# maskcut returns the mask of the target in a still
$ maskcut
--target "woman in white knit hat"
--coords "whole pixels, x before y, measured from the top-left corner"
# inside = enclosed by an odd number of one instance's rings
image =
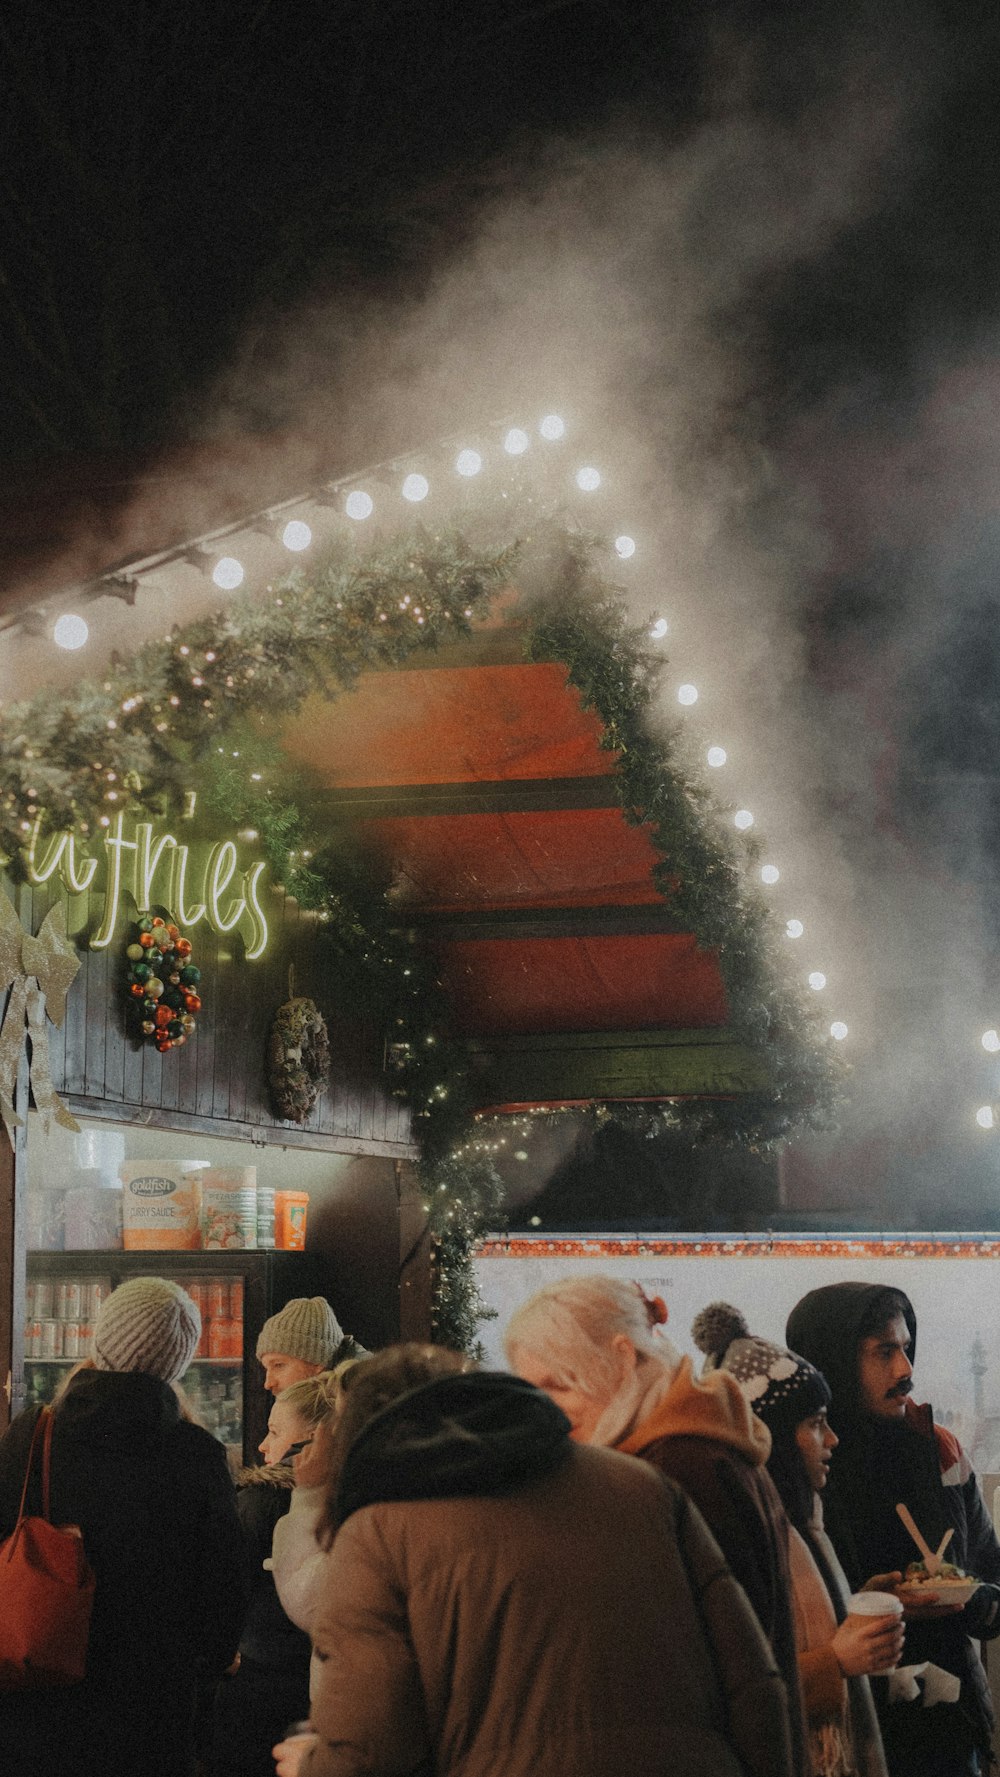
[[[158,1278],[136,1278],[119,1285],[104,1302],[95,1328],[92,1357],[73,1371],[53,1409],[50,1512],[54,1522],[78,1524],[97,1581],[85,1679],[76,1685],[0,1696],[0,1769],[31,1777],[190,1777],[195,1768],[194,1725],[198,1679],[221,1674],[234,1659],[246,1604],[239,1529],[223,1446],[185,1416],[176,1386],[194,1355],[202,1327],[197,1306],[177,1284]],[[0,1444],[0,1537],[9,1535],[16,1521],[27,1456],[39,1409],[31,1407],[16,1418]],[[41,1510],[40,1483],[34,1469],[27,1502],[29,1513]]]
[[[294,1383],[332,1369],[345,1360],[368,1355],[364,1347],[343,1331],[330,1304],[323,1296],[291,1300],[263,1324],[256,1345],[256,1356],[264,1368],[265,1388],[277,1396]]]

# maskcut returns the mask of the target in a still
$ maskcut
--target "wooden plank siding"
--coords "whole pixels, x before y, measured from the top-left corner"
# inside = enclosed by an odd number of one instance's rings
[[[271,934],[268,950],[257,962],[246,962],[242,939],[234,934],[219,936],[203,922],[191,933],[203,1002],[194,1039],[163,1054],[126,1031],[126,923],[104,952],[86,947],[85,931],[100,913],[100,897],[91,908],[83,896],[67,898],[67,916],[80,948],[81,969],[69,991],[63,1028],[48,1024],[53,1083],[72,1110],[116,1121],[151,1121],[166,1127],[350,1153],[406,1158],[414,1155],[407,1108],[383,1088],[383,1033],[361,1008],[339,1003],[335,958],[325,953],[315,920],[285,894],[272,889],[266,907]],[[268,1036],[277,1009],[290,995],[290,980],[296,993],[314,998],[330,1025],[332,1061],[329,1083],[306,1122],[300,1126],[277,1119],[270,1105],[266,1077]],[[65,893],[58,884],[16,885],[5,882],[26,930],[37,932],[50,905]]]

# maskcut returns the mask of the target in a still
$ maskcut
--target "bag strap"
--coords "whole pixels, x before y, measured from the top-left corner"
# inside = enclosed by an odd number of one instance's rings
[[[33,1432],[27,1460],[17,1522],[14,1534],[15,1536],[25,1515],[26,1499],[35,1449],[40,1431],[44,1425],[43,1480],[43,1512],[47,1519],[49,1514],[49,1499],[48,1495],[49,1475],[49,1456],[52,1432],[52,1417],[47,1407],[43,1406],[40,1411]]]
[[[50,1502],[50,1479],[51,1449],[54,1425],[54,1416],[48,1407],[42,1407],[42,1415],[45,1419],[45,1428],[43,1442],[42,1503],[42,1514],[46,1520],[51,1521]]]

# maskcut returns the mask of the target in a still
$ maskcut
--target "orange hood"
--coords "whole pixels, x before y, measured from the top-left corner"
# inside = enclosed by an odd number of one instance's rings
[[[633,1431],[614,1447],[639,1456],[652,1444],[665,1436],[710,1438],[731,1446],[756,1465],[765,1464],[771,1448],[771,1435],[764,1423],[753,1415],[750,1405],[735,1379],[727,1372],[715,1371],[699,1380],[694,1375],[691,1359],[684,1356],[667,1390]]]

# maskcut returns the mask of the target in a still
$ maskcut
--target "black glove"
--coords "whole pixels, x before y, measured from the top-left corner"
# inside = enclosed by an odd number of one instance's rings
[[[1000,1586],[992,1584],[980,1585],[961,1614],[963,1626],[969,1635],[975,1639],[992,1639],[1000,1634]]]

